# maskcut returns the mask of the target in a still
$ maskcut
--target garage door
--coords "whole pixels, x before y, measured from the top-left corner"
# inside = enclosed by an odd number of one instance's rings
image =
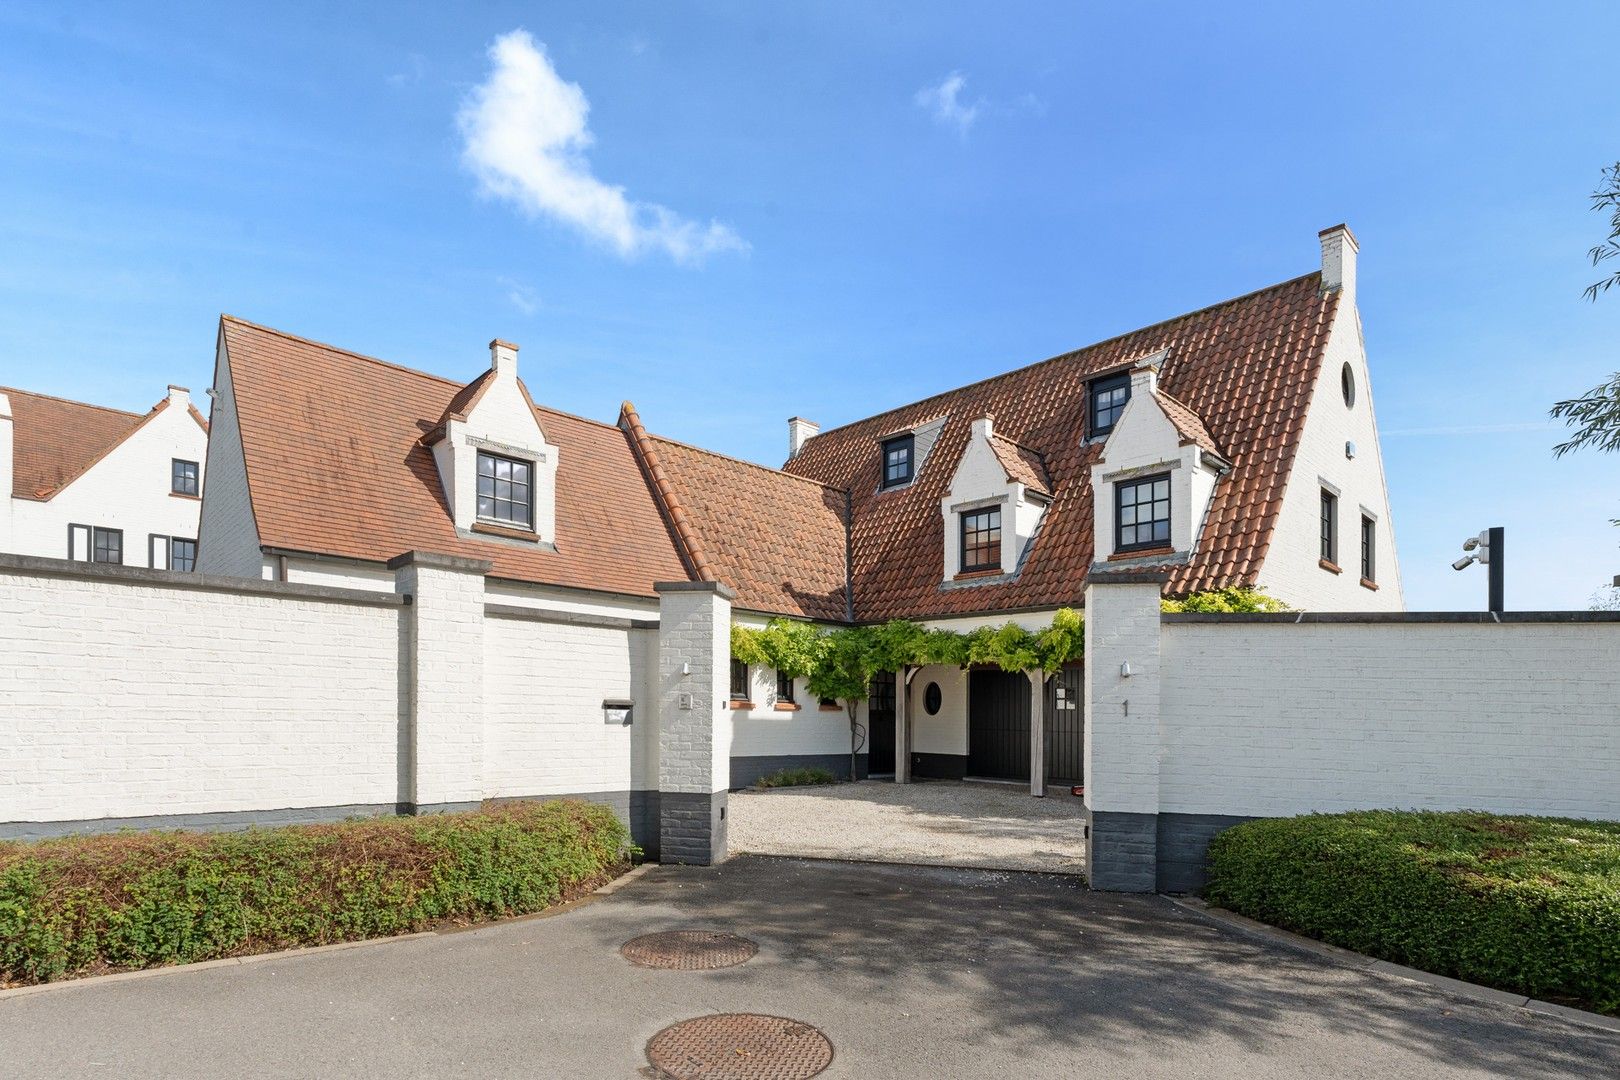
[[[992,670],[970,672],[967,775],[979,777],[1027,781],[1029,777],[1030,751],[1030,684],[1026,675]]]

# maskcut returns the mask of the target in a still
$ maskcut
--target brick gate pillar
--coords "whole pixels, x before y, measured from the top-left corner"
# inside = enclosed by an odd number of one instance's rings
[[[484,655],[485,576],[493,566],[489,561],[414,551],[390,559],[388,566],[395,571],[395,591],[411,598],[404,615],[402,637],[402,686],[404,735],[401,741],[400,802],[404,812],[425,813],[479,808],[483,799]]]
[[[1083,690],[1085,726],[1084,755],[1084,801],[1087,812],[1087,869],[1091,886],[1101,891],[1154,892],[1157,884],[1157,836],[1159,807],[1160,599],[1166,574],[1150,572],[1091,573],[1086,588],[1086,633]]]
[[[727,856],[727,791],[729,786],[732,722],[727,703],[729,682],[731,589],[717,582],[655,583],[660,599],[658,642],[659,790],[660,861],[704,865],[723,861]]]

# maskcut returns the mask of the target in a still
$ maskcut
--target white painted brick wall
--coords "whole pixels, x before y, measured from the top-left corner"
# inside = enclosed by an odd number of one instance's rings
[[[1160,584],[1090,584],[1086,591],[1086,658],[1083,677],[1086,738],[1084,757],[1085,805],[1093,810],[1155,814],[1159,809],[1159,771],[1160,677],[1159,602]],[[1129,663],[1132,674],[1127,679],[1121,672],[1124,663]]]
[[[398,591],[412,595],[409,655],[414,671],[413,713],[415,753],[412,801],[419,807],[480,801],[483,797],[484,671],[484,583],[482,573],[423,564],[409,564],[399,568]]]
[[[1485,810],[1620,819],[1620,624],[1171,624],[1164,624],[1160,809],[1176,812],[1269,816],[1378,807]],[[1097,738],[1109,738],[1107,725],[1098,725]]]
[[[660,791],[707,794],[728,789],[732,736],[731,716],[727,707],[729,683],[730,602],[723,596],[709,590],[682,590],[662,592],[659,640]],[[690,695],[690,708],[681,708],[683,695]]]
[[[658,711],[646,697],[647,639],[657,637],[654,631],[584,627],[493,617],[486,622],[484,781],[486,797],[657,789]],[[624,699],[637,701],[630,727],[604,722],[604,699]]]
[[[397,797],[399,608],[0,573],[0,822],[50,821],[396,802]]]

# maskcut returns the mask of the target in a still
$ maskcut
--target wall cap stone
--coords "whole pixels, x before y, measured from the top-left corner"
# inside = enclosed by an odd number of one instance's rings
[[[564,612],[517,605],[486,603],[484,610],[488,617],[587,627],[629,630],[656,630],[660,625],[658,620],[650,620],[598,615],[588,613]]]
[[[408,603],[408,598],[392,592],[290,583],[107,564],[88,563],[71,560],[0,553],[0,571],[29,576],[54,577],[154,587],[277,597],[282,598],[394,607]]]
[[[406,566],[416,566],[434,569],[441,569],[480,574],[487,574],[493,567],[493,561],[423,551],[413,550],[402,553],[387,561],[386,565],[388,569],[396,570]]]
[[[1088,585],[1134,585],[1153,584],[1162,585],[1168,582],[1170,575],[1168,571],[1134,570],[1110,572],[1104,564],[1092,568],[1088,576]]]
[[[722,582],[706,581],[681,581],[677,582],[656,582],[653,587],[656,593],[703,592],[713,593],[729,601],[735,599],[737,595],[736,591]]]
[[[1290,612],[1206,613],[1202,612],[1160,613],[1163,623],[1267,624],[1480,624],[1541,624],[1620,623],[1620,611],[1566,611],[1464,612]]]

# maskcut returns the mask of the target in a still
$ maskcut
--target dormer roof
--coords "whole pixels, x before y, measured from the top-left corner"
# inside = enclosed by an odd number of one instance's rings
[[[1047,473],[1044,457],[1040,452],[997,433],[992,433],[989,441],[992,449],[1003,466],[1008,480],[1021,484],[1030,491],[1050,498],[1051,492],[1051,483]]]
[[[1191,408],[1159,388],[1154,394],[1156,401],[1185,444],[1189,444],[1219,454],[1220,449],[1200,418]]]

